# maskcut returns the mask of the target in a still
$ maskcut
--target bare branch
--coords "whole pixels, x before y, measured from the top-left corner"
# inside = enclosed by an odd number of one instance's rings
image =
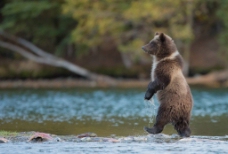
[[[13,44],[2,41],[0,41],[0,46],[7,49],[14,51],[31,60],[36,62],[43,63],[44,63],[42,60],[42,58],[40,58],[28,52],[24,49],[20,47],[13,45]]]
[[[18,44],[27,48],[32,52],[33,52],[40,56],[44,58],[57,59],[58,59],[58,58],[44,51],[33,44],[29,42],[28,41],[18,37],[14,36],[11,35],[3,31],[0,31],[0,36],[2,36],[2,37],[14,42],[18,43]]]
[[[88,71],[75,65],[68,62],[64,60],[50,59],[43,58],[36,56],[35,55],[30,53],[24,49],[15,45],[11,44],[13,43],[9,43],[2,41],[0,41],[0,46],[7,49],[14,51],[31,60],[36,62],[50,65],[60,67],[66,68],[66,69],[70,70],[70,71],[85,77],[90,78],[91,73]]]

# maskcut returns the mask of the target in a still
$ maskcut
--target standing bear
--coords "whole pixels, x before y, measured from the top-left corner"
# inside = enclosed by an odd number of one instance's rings
[[[157,93],[157,97],[160,104],[156,118],[156,122],[152,128],[144,127],[145,131],[152,134],[156,134],[162,132],[165,125],[171,123],[181,137],[189,137],[191,133],[189,126],[190,117],[193,104],[193,100],[190,88],[187,83],[182,71],[183,65],[183,60],[181,56],[177,50],[177,48],[172,38],[165,34],[161,33],[155,33],[154,38],[147,44],[142,47],[142,49],[153,57],[153,62],[151,74],[151,81],[148,86],[145,96],[145,100],[150,100],[155,93]]]

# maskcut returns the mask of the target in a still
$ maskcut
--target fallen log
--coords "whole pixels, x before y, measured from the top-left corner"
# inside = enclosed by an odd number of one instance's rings
[[[201,85],[213,87],[228,87],[228,70],[221,70],[223,71],[218,71],[207,74],[206,75],[202,75],[190,78],[187,78],[187,82],[191,85]]]

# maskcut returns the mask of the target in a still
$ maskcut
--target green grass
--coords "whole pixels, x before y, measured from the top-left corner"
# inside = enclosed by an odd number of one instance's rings
[[[1,130],[0,131],[0,136],[4,137],[11,136],[15,136],[19,133],[15,132],[12,132]]]

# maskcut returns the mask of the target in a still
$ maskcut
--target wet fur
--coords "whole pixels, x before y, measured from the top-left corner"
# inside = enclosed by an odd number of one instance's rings
[[[191,115],[192,106],[193,104],[192,95],[189,87],[182,72],[183,64],[182,57],[178,52],[175,44],[171,38],[163,33],[159,34],[157,33],[154,38],[150,43],[142,47],[144,51],[148,53],[153,56],[154,62],[153,60],[153,65],[157,65],[152,67],[151,78],[152,81],[148,84],[148,89],[145,95],[145,99],[149,100],[156,93],[160,104],[156,118],[156,122],[152,128],[145,127],[145,129],[148,133],[155,134],[162,132],[165,125],[171,122],[178,133],[182,137],[189,137],[191,133],[189,126],[189,123]]]

